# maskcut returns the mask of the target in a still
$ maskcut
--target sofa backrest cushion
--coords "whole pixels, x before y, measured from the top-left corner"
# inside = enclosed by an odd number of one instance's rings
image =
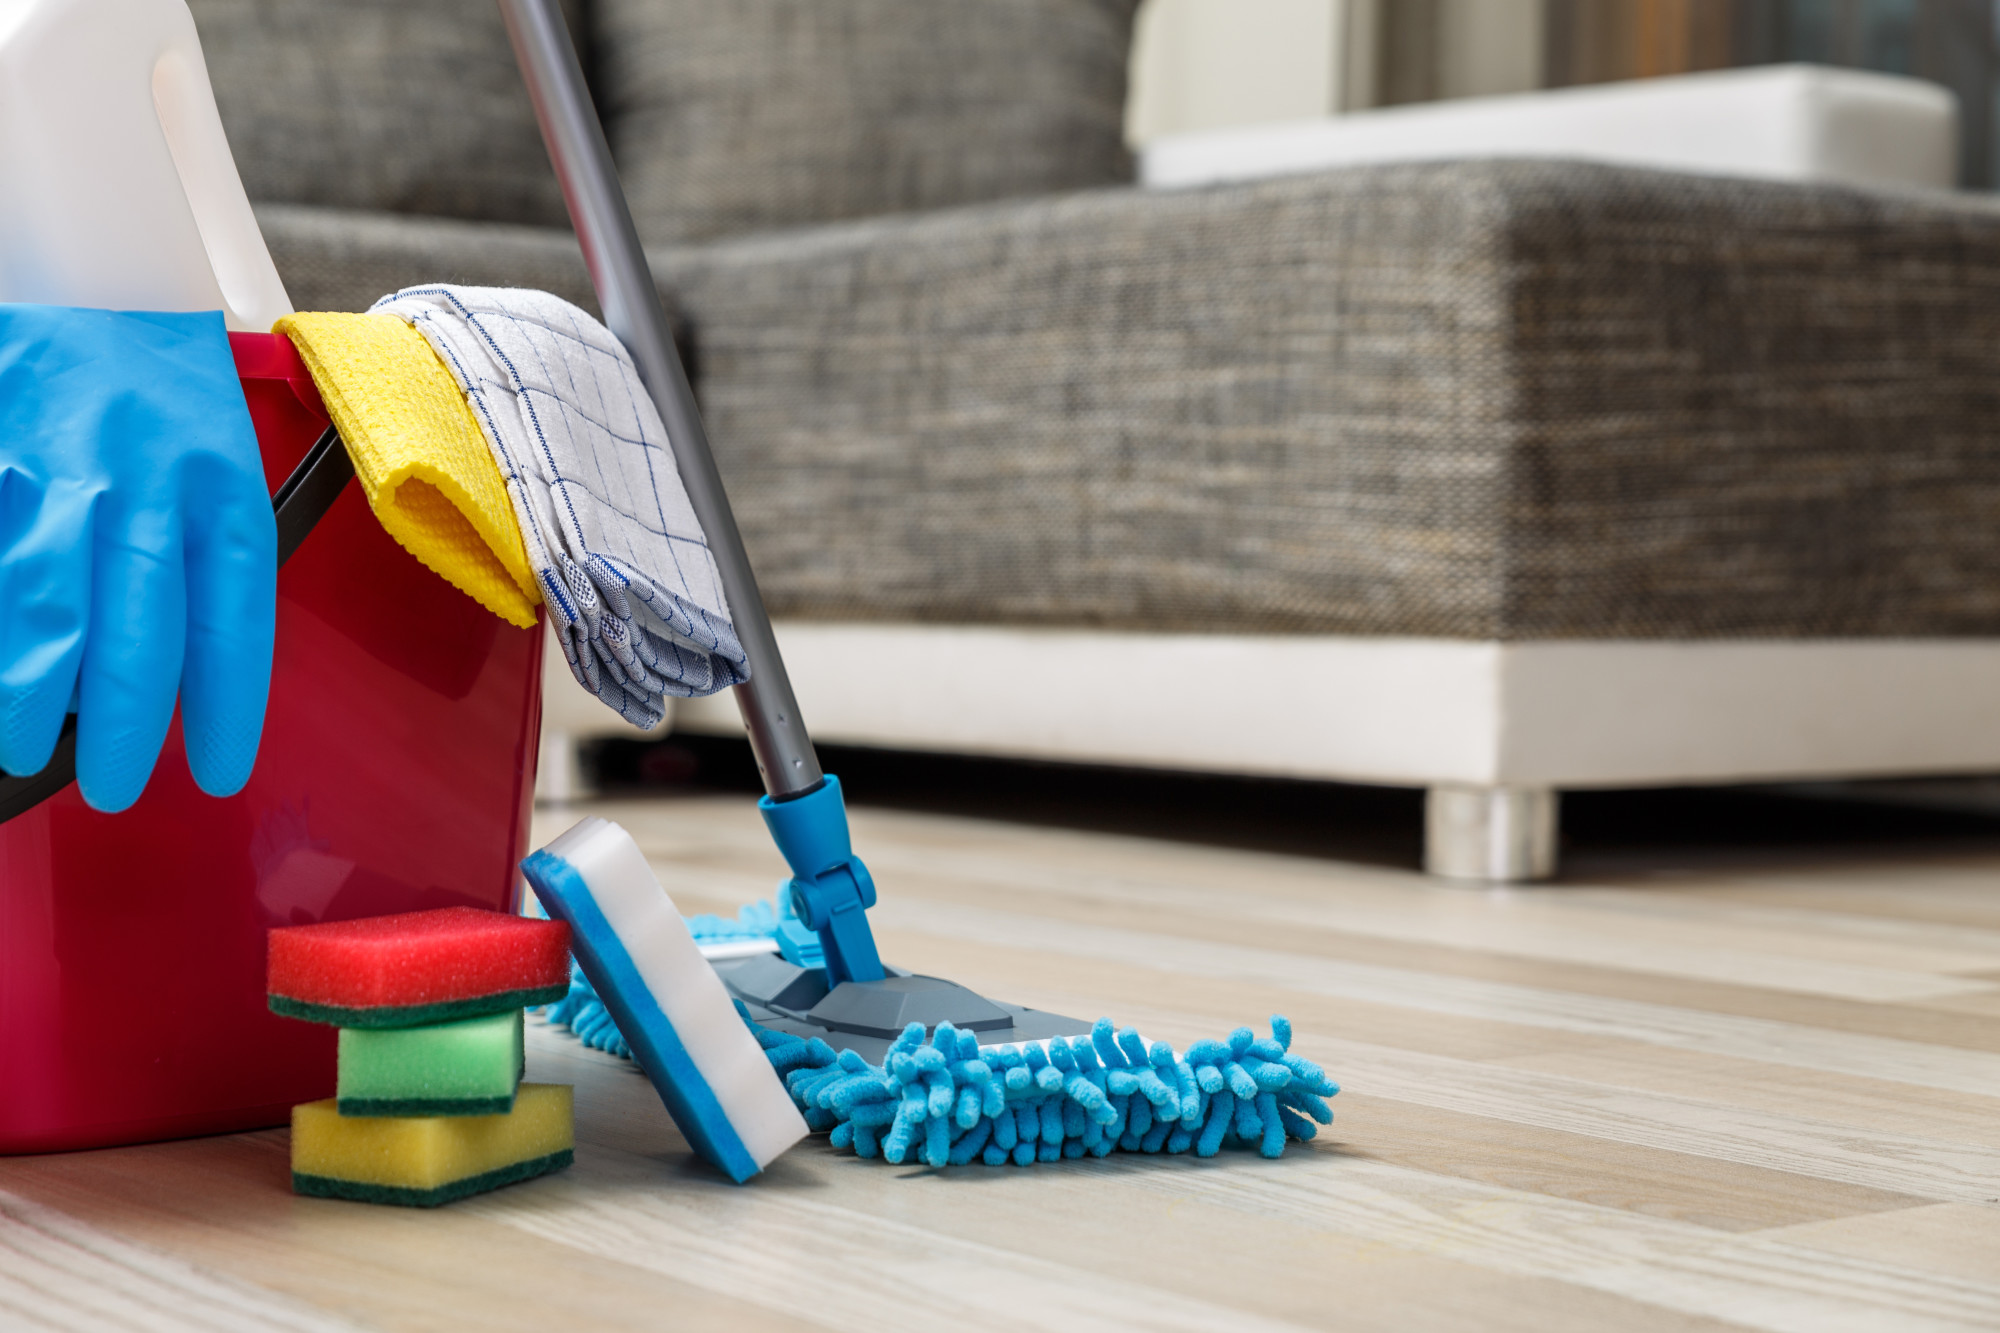
[[[1135,0],[591,0],[597,95],[641,233],[652,243],[690,241],[721,234],[1096,186],[1130,179],[1132,165],[1121,135]]]
[[[252,200],[328,205],[537,224],[561,224],[566,216],[495,0],[190,0],[227,136]]]

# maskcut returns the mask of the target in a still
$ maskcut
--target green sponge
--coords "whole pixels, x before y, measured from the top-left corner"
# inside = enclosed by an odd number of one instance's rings
[[[341,1029],[339,1036],[336,1108],[342,1116],[461,1116],[503,1114],[512,1110],[523,1070],[523,1013],[518,1010],[419,1027],[390,1029]]]
[[[551,1154],[515,1163],[428,1189],[371,1184],[331,1177],[294,1173],[292,1180],[294,1192],[301,1195],[409,1207],[435,1207],[566,1168],[574,1162],[573,1150],[565,1149]]]

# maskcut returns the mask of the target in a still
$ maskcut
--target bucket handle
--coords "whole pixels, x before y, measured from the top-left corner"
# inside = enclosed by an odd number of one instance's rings
[[[329,510],[354,475],[353,464],[335,428],[329,425],[271,498],[277,527],[277,562],[282,567]],[[75,779],[76,716],[67,715],[49,762],[36,774],[17,776],[0,769],[0,824],[24,813],[70,785]]]

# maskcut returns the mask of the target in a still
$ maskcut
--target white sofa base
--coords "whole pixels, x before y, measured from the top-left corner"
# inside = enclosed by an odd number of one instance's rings
[[[1409,638],[1267,637],[781,622],[777,632],[805,716],[820,741],[1024,758],[1500,793],[1445,802],[1462,842],[1512,850],[1474,853],[1433,836],[1429,862],[1441,872],[1477,863],[1484,878],[1529,878],[1552,867],[1553,812],[1537,794],[1569,789],[1962,773],[2000,769],[2000,640],[1585,641],[1506,643]],[[677,731],[730,735],[742,729],[731,696],[680,702],[670,724]],[[588,731],[572,719],[569,735],[636,734],[578,691],[603,722]],[[589,713],[550,707],[551,725]],[[1475,806],[1493,811],[1491,824],[1466,815]],[[555,662],[556,687],[575,689]]]
[[[823,741],[1004,756],[1404,785],[1612,787],[1977,771],[2000,766],[2000,640],[1589,641],[1512,643],[1304,636],[1266,637],[791,623],[777,632],[812,734]],[[674,728],[709,733],[740,731],[732,699],[717,696],[679,704]]]

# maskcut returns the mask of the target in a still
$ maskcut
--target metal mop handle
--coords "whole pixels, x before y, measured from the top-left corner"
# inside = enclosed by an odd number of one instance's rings
[[[767,791],[775,801],[801,796],[821,788],[823,773],[799,709],[674,342],[558,0],[499,0],[510,38],[608,327],[626,347],[662,418],[683,484],[713,553],[734,624],[750,666],[750,679],[734,690]]]

